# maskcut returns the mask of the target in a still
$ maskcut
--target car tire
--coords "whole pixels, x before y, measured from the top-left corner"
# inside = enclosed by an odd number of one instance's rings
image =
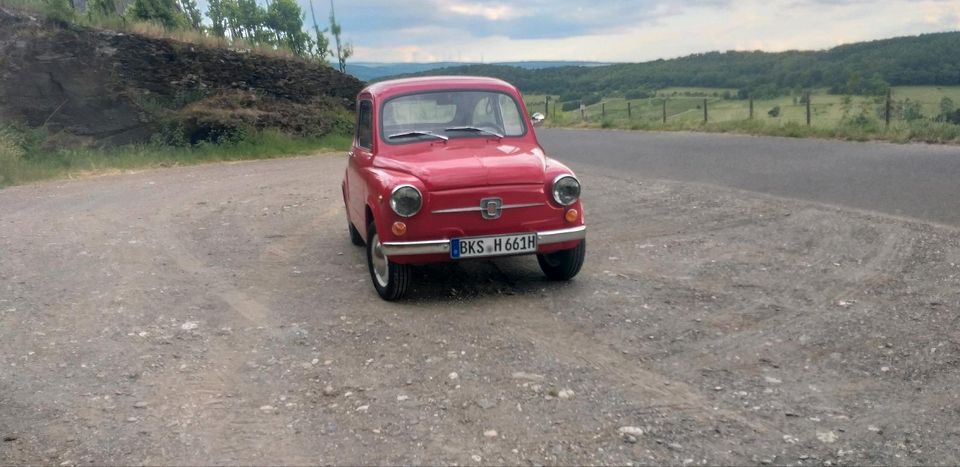
[[[537,259],[541,269],[548,279],[558,281],[563,281],[570,280],[578,274],[584,262],[586,246],[586,240],[584,239],[574,248],[546,254],[538,254]]]
[[[356,246],[363,246],[365,243],[362,237],[359,232],[356,228],[352,223],[348,221],[348,228],[350,239],[352,244]]]
[[[391,263],[381,250],[382,245],[376,230],[375,224],[371,222],[368,228],[368,239],[366,250],[368,267],[374,287],[382,299],[389,301],[398,300],[404,296],[410,281],[410,265]]]

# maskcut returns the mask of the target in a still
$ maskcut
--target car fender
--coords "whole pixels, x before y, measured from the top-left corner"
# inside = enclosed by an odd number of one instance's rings
[[[366,178],[368,185],[366,204],[373,216],[373,220],[381,237],[385,238],[392,237],[389,228],[393,221],[404,219],[393,211],[390,205],[390,199],[393,189],[401,185],[411,185],[421,192],[422,199],[421,213],[429,203],[429,195],[425,189],[424,183],[416,177],[404,172],[380,168],[369,168],[366,172]]]

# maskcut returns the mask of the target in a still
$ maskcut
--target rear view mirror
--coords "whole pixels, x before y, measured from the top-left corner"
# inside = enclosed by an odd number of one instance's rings
[[[538,112],[534,112],[531,117],[531,121],[534,127],[538,127],[541,126],[545,119],[545,117],[542,113]]]

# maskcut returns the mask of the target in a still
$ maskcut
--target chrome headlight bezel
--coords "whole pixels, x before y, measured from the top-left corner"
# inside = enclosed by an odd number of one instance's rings
[[[563,174],[556,177],[553,182],[551,188],[553,199],[556,203],[562,206],[570,206],[574,204],[579,200],[581,192],[581,186],[579,180],[571,174]],[[560,188],[559,183],[566,179],[568,179],[575,183],[576,189],[576,195],[571,198],[567,198],[567,203],[563,199],[559,189]]]
[[[399,216],[407,218],[411,217],[419,213],[423,205],[423,196],[419,189],[412,185],[408,184],[402,184],[397,186],[391,191],[390,202],[391,209]],[[417,200],[418,200],[416,209],[408,213],[401,212],[398,208],[399,203],[397,202],[398,194],[402,191],[412,190],[416,195]]]

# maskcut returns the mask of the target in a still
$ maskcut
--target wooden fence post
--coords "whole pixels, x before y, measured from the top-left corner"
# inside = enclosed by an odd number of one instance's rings
[[[888,88],[888,91],[886,96],[885,109],[885,128],[889,128],[891,118],[892,104],[892,89]]]
[[[662,102],[662,119],[663,125],[666,125],[667,121],[667,100],[665,97]]]
[[[808,127],[811,126],[811,95],[810,91],[807,91],[806,96],[806,123]]]
[[[549,108],[550,96],[546,96],[545,102],[545,106],[544,113],[545,117],[548,116],[549,116]]]
[[[585,118],[585,108],[581,100],[580,102],[579,100],[580,106],[581,121],[583,121]]]
[[[601,114],[602,118],[601,119],[602,121],[606,120],[605,107],[605,103],[601,103]]]
[[[707,109],[708,101],[705,97],[703,100],[703,106],[704,124],[708,123],[708,111]]]
[[[627,104],[627,108],[628,120],[632,119],[631,104],[628,100]]]
[[[749,119],[753,121],[754,115],[754,101],[752,96],[750,96],[749,99]]]

